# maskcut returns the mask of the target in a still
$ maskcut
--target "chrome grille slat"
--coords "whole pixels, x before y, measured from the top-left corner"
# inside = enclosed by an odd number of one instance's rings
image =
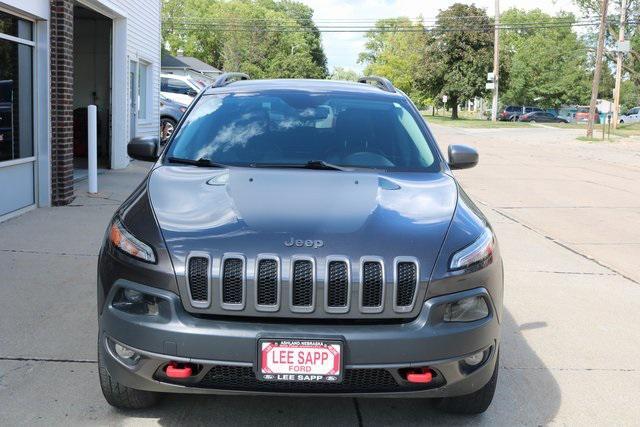
[[[364,313],[380,313],[384,308],[385,281],[384,264],[382,259],[374,257],[362,257],[361,262],[360,287],[360,310]]]
[[[221,279],[221,303],[223,308],[231,310],[240,310],[244,309],[245,301],[245,285],[246,281],[245,270],[245,261],[244,257],[234,254],[229,254],[222,258]]]
[[[410,257],[399,257],[394,260],[394,311],[399,312],[407,312],[412,310],[415,303],[416,296],[418,291],[419,279],[419,271],[417,259]]]
[[[277,306],[279,298],[279,285],[278,262],[274,259],[259,259],[257,263],[256,286],[256,306]]]
[[[330,256],[326,258],[326,263],[324,297],[325,301],[324,303],[326,312],[336,314],[348,312],[350,308],[351,282],[351,268],[348,258],[343,256]]]
[[[310,312],[314,310],[315,294],[315,270],[313,261],[310,259],[294,259],[292,262],[292,269],[290,282],[291,284],[291,310],[299,312]]]
[[[210,258],[207,253],[194,252],[188,255],[186,266],[186,277],[188,293],[191,306],[198,308],[207,308],[210,304],[210,285],[211,281],[210,274]]]

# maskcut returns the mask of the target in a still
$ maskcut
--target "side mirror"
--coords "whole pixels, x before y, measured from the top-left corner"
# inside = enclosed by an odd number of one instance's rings
[[[187,95],[191,97],[194,97],[198,95],[198,93],[197,91],[193,89],[189,89],[187,92]]]
[[[479,162],[479,154],[474,148],[464,145],[450,145],[448,148],[449,167],[453,170],[458,169],[465,169],[473,167]]]
[[[158,157],[159,138],[153,137],[145,136],[147,137],[137,137],[132,139],[127,146],[127,152],[129,156],[137,160],[148,161],[156,161]]]

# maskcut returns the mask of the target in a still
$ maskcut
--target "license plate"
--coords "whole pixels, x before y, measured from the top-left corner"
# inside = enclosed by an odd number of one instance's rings
[[[342,381],[343,370],[342,361],[342,342],[330,340],[306,340],[280,339],[272,340],[266,339],[258,341],[259,351],[259,360],[258,379],[265,381],[327,382],[337,383]]]

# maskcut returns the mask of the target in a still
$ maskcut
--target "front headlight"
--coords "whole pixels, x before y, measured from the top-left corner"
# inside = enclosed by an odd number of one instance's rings
[[[147,262],[152,263],[156,262],[155,254],[152,248],[132,235],[124,226],[119,218],[115,218],[110,228],[109,235],[109,239],[112,245],[123,252],[137,259]]]
[[[489,315],[489,309],[485,300],[482,296],[474,296],[461,299],[453,303],[447,304],[444,315],[444,322],[470,322],[482,319]]]
[[[487,228],[475,242],[454,254],[449,265],[450,270],[455,270],[466,269],[472,267],[478,267],[480,268],[491,263],[493,255],[495,241],[492,231]]]

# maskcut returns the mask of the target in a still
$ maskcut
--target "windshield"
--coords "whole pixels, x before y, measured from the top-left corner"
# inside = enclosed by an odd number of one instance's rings
[[[303,165],[310,161],[322,161],[339,166],[409,171],[433,171],[439,169],[435,156],[415,118],[401,103],[368,99],[344,95],[328,95],[305,92],[254,94],[249,93],[204,95],[186,118],[168,150],[167,157],[195,160],[205,159],[219,163],[238,166],[283,165]]]

